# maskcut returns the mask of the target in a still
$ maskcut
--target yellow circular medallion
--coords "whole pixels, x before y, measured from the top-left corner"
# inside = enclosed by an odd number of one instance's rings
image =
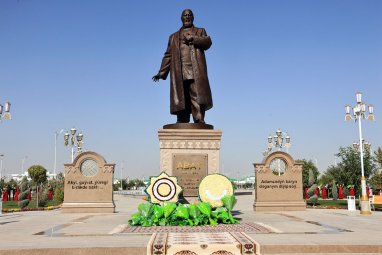
[[[204,202],[208,202],[214,207],[219,207],[224,205],[220,199],[227,195],[233,195],[233,187],[231,182],[226,176],[219,174],[212,174],[205,177],[201,182],[199,186],[199,195],[200,199]]]

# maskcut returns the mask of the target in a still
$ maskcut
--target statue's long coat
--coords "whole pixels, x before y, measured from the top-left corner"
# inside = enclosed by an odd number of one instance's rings
[[[172,114],[185,109],[185,99],[183,86],[182,69],[180,51],[180,43],[181,29],[171,35],[169,38],[168,46],[163,58],[159,72],[160,78],[165,80],[170,72],[170,111]],[[193,27],[192,31],[194,36],[193,45],[193,49],[191,53],[191,60],[192,62],[194,79],[196,84],[197,92],[197,102],[205,107],[205,110],[211,109],[213,105],[211,91],[207,74],[207,66],[204,51],[210,48],[212,43],[211,39],[207,34],[204,28]]]

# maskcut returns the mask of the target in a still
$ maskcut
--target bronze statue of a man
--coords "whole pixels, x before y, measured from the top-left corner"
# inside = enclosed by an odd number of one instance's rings
[[[192,113],[194,123],[205,123],[204,119],[205,111],[209,110],[213,105],[211,91],[207,74],[207,66],[204,51],[210,48],[212,43],[211,39],[207,34],[204,28],[198,28],[193,25],[194,16],[190,9],[187,9],[182,12],[181,18],[183,25],[180,30],[170,35],[167,49],[162,60],[160,69],[156,75],[151,78],[156,82],[160,79],[165,80],[170,72],[170,110],[171,114],[177,115],[177,123],[188,123],[190,120],[190,113]]]

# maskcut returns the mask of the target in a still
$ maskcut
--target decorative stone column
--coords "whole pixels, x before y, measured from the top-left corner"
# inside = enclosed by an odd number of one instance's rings
[[[186,197],[198,197],[198,185],[202,179],[206,175],[219,172],[220,150],[222,131],[218,130],[204,129],[160,129],[158,133],[160,145],[160,170],[161,172],[165,171],[168,175],[177,176],[180,184],[184,190],[183,195]]]
[[[113,199],[113,176],[115,164],[107,164],[104,158],[95,152],[85,152],[78,155],[74,160],[72,164],[64,164],[65,177],[64,192],[64,200],[62,208],[62,213],[110,213],[114,212],[115,206]]]

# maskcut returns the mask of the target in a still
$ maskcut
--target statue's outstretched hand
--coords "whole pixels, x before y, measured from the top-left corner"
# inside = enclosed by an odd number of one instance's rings
[[[152,79],[154,82],[158,82],[160,78],[160,76],[158,73],[156,76],[155,74],[152,78]]]

